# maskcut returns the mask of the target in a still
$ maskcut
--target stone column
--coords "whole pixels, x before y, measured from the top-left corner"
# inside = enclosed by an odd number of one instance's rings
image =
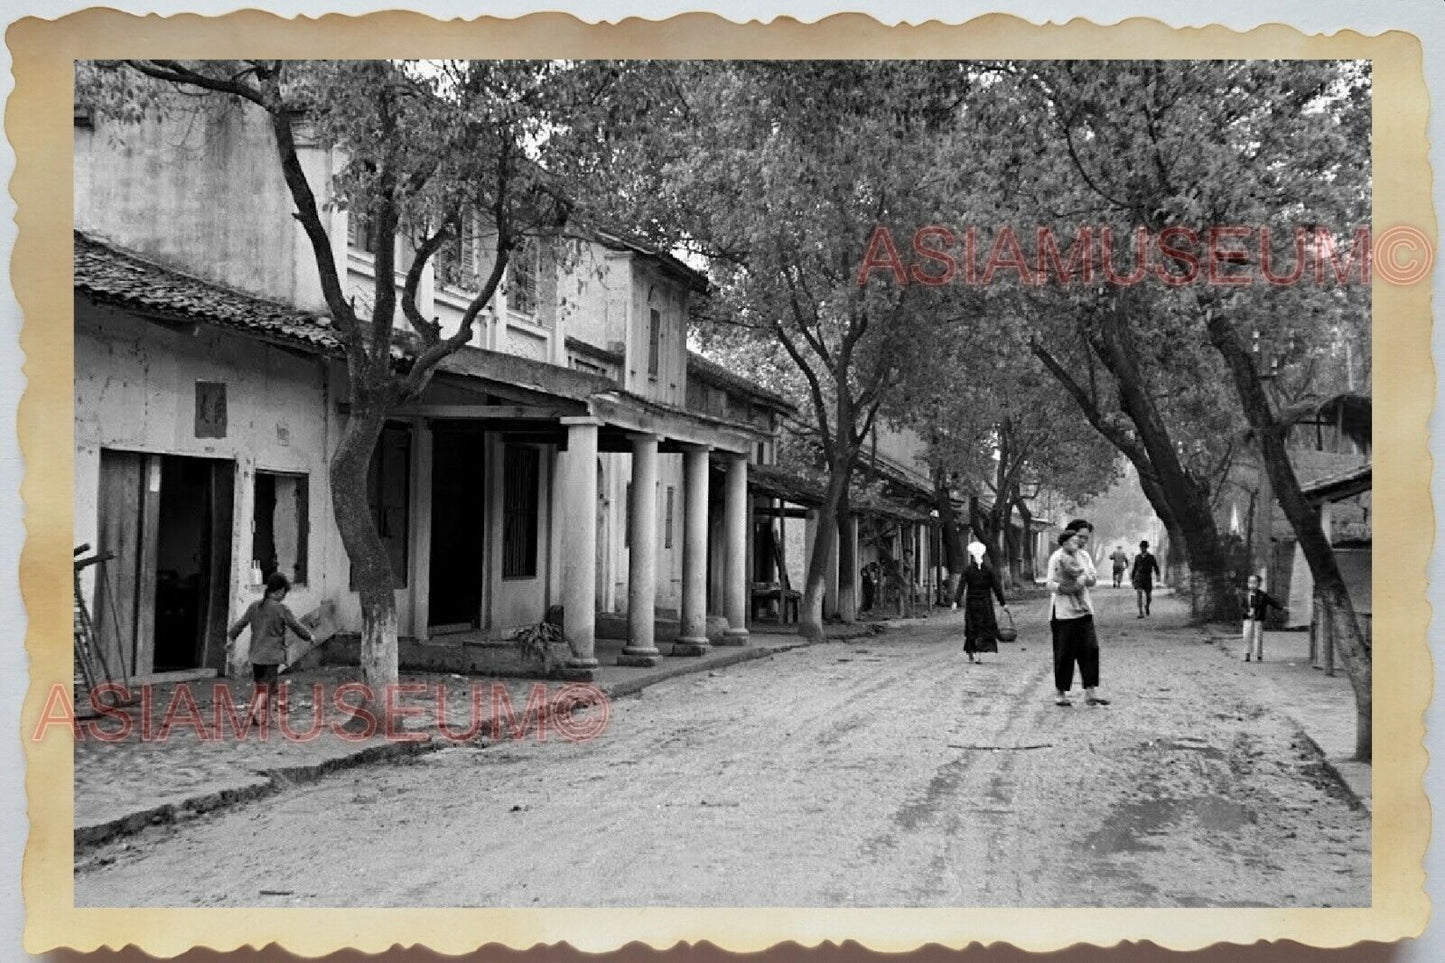
[[[724,514],[725,548],[725,574],[724,609],[729,626],[719,644],[732,645],[744,645],[748,642],[747,613],[750,591],[747,560],[747,539],[749,520],[747,493],[747,458],[740,454],[728,454]]]
[[[686,450],[684,457],[684,495],[685,511],[682,600],[679,635],[672,651],[674,655],[702,655],[711,648],[706,632],[707,559],[708,555],[709,447],[700,446]]]
[[[568,431],[568,450],[559,454],[558,476],[565,516],[552,522],[562,526],[561,599],[564,610],[564,634],[571,652],[567,667],[573,669],[591,669],[599,665],[594,655],[597,475],[598,426],[602,423],[593,417],[561,418]]]
[[[425,419],[415,419],[412,424],[415,443],[415,454],[411,477],[411,510],[414,521],[410,544],[412,574],[409,592],[411,599],[411,634],[419,641],[426,641],[429,637],[430,554],[432,521],[433,430]]]
[[[836,617],[839,613],[839,546],[837,526],[831,517],[824,517],[820,511],[816,525],[817,537],[828,539],[828,548],[825,564],[823,611],[824,617]]]
[[[662,660],[655,643],[656,560],[658,453],[659,438],[655,435],[639,434],[633,436],[629,516],[628,623],[628,643],[617,660],[620,666],[654,666]]]

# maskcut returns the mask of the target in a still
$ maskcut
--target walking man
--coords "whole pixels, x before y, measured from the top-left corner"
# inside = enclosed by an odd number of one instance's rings
[[[1050,597],[1050,627],[1052,632],[1057,705],[1067,707],[1073,705],[1068,695],[1073,683],[1074,667],[1077,663],[1088,705],[1108,705],[1109,701],[1096,695],[1099,682],[1099,647],[1094,625],[1094,611],[1088,589],[1097,582],[1095,569],[1087,549],[1093,526],[1085,520],[1079,519],[1070,522],[1059,538],[1060,547],[1050,557],[1047,568]]]
[[[1129,558],[1120,545],[1116,549],[1110,557],[1112,561],[1113,587],[1117,589],[1121,587],[1123,577],[1129,566]]]
[[[1152,598],[1153,579],[1160,571],[1156,557],[1149,552],[1148,540],[1140,542],[1140,550],[1134,561],[1131,580],[1136,592],[1138,611],[1137,618],[1142,619],[1149,615]]]

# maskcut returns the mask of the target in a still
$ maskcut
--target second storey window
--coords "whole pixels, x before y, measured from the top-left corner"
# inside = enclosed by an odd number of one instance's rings
[[[534,318],[538,311],[538,295],[540,247],[536,238],[527,237],[521,240],[513,251],[507,267],[508,276],[507,295],[508,308],[515,313]]]
[[[348,217],[348,244],[354,250],[374,254],[376,249],[376,233],[374,224],[370,218],[358,211],[351,211]]]
[[[503,535],[503,578],[533,578],[537,573],[538,516],[540,453],[537,448],[523,445],[506,445],[504,452]]]
[[[478,263],[477,237],[474,225],[467,224],[459,237],[449,240],[436,254],[434,260],[436,278],[440,285],[475,292],[480,286]]]
[[[656,377],[659,372],[660,360],[661,319],[660,312],[656,309],[651,308],[649,326],[648,361],[648,376]]]

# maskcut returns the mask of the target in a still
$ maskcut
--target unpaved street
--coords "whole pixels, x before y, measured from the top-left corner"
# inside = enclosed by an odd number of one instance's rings
[[[404,762],[349,771],[234,809],[115,842],[83,855],[75,877],[77,905],[397,906],[462,905],[723,905],[1274,906],[1369,905],[1369,826],[1285,717],[1262,703],[1248,666],[1224,658],[1183,625],[1183,604],[1163,597],[1149,622],[1134,620],[1132,591],[1099,590],[1104,707],[1055,707],[1043,602],[1019,606],[1020,640],[974,666],[961,653],[962,615],[942,616],[862,641],[813,646],[731,668],[673,679],[613,704],[608,731],[591,744],[527,741],[445,749]]]

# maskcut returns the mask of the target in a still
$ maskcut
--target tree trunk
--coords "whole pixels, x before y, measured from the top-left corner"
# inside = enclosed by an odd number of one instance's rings
[[[1035,582],[1037,575],[1037,567],[1034,546],[1034,534],[1032,530],[1032,515],[1023,498],[1015,498],[1015,506],[1019,514],[1023,533],[1021,539],[1022,586],[1032,586]]]
[[[335,520],[352,569],[352,577],[360,597],[362,620],[360,658],[363,680],[370,691],[372,709],[383,704],[386,688],[396,684],[398,677],[398,633],[393,576],[387,551],[374,523],[368,492],[369,465],[385,420],[385,409],[381,404],[357,401],[354,393],[352,409],[330,463],[329,479]]]
[[[1206,319],[1212,341],[1227,363],[1246,416],[1257,437],[1263,461],[1276,499],[1291,526],[1311,572],[1323,612],[1354,690],[1357,713],[1356,759],[1368,763],[1372,757],[1372,652],[1362,633],[1331,544],[1322,528],[1320,511],[1304,497],[1285,445],[1287,427],[1278,423],[1250,352],[1245,348],[1226,317],[1207,310]]]
[[[1184,470],[1173,443],[1142,378],[1134,353],[1130,334],[1118,308],[1105,311],[1102,333],[1090,339],[1094,352],[1118,384],[1122,412],[1134,428],[1127,432],[1119,419],[1105,415],[1094,398],[1072,375],[1067,367],[1040,345],[1033,345],[1034,354],[1075,399],[1089,423],[1128,458],[1138,473],[1141,489],[1188,562],[1189,579],[1175,578],[1176,587],[1188,588],[1195,617],[1233,621],[1239,617],[1238,600],[1229,579],[1227,562],[1207,499]]]
[[[963,568],[964,546],[961,532],[958,526],[951,493],[947,485],[942,471],[938,469],[935,473],[934,486],[934,497],[941,524],[943,550],[949,575],[945,602],[952,603],[956,595],[960,574]]]
[[[851,536],[853,522],[850,502],[845,488],[839,499],[837,506],[832,516],[837,542],[838,574],[838,613],[841,621],[850,624],[856,621],[857,603],[855,590],[857,558],[854,541]]]
[[[1183,549],[1183,542],[1176,529],[1166,526],[1164,538],[1165,544],[1165,581],[1177,591],[1183,593],[1190,592],[1188,568]]]
[[[798,634],[812,641],[821,641],[825,638],[822,626],[822,610],[828,566],[829,555],[836,541],[837,526],[834,522],[851,467],[851,461],[846,471],[832,470],[825,494],[825,500],[818,513],[818,523],[805,577],[805,588],[801,602]]]
[[[996,510],[1000,510],[1000,520],[1001,540],[1004,553],[1003,558],[1006,564],[1001,567],[1004,574],[1005,588],[1011,592],[1016,591],[1020,581],[1020,560],[1021,548],[1018,537],[1012,525],[1014,506],[1014,494],[1010,491],[1000,493]]]
[[[1238,597],[1230,578],[1228,563],[1208,499],[1183,466],[1177,450],[1140,370],[1125,309],[1117,305],[1103,312],[1099,335],[1093,343],[1117,381],[1122,409],[1135,426],[1158,485],[1185,549],[1190,570],[1191,605],[1193,617],[1199,621],[1237,621],[1240,617]]]
[[[999,562],[1003,557],[1001,542],[1001,534],[998,527],[996,504],[988,513],[982,510],[977,496],[970,496],[969,503],[971,536],[986,546],[990,560],[997,571],[1005,567]]]

